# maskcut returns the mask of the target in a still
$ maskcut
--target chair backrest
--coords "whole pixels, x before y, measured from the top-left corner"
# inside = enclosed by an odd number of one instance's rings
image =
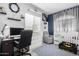
[[[24,48],[31,45],[32,32],[34,31],[30,30],[23,30],[21,33],[21,38],[19,42],[21,42],[19,44],[20,48]]]

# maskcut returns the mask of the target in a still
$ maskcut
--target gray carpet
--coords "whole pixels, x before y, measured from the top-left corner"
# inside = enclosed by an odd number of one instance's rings
[[[39,47],[32,51],[34,52],[40,56],[78,56],[70,52],[60,49],[59,49],[57,45],[51,44],[47,45],[49,44],[44,44],[43,46]]]

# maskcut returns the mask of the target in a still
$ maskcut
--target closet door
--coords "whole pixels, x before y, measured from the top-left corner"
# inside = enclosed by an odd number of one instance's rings
[[[34,16],[34,19],[33,24],[34,22],[33,26],[33,30],[35,38],[37,39],[42,38],[38,36],[40,36],[43,34],[42,30],[43,32],[42,28],[42,24],[41,21],[42,23],[41,17]]]
[[[33,28],[34,32],[39,32],[41,28],[40,25],[41,27],[41,21],[40,17],[34,16],[34,21]]]
[[[26,12],[25,17],[25,30],[32,30],[33,28],[33,15],[27,14]]]
[[[42,21],[41,17],[35,16],[33,16],[33,33],[32,40],[31,44],[32,42],[31,49],[34,49],[41,46],[42,44],[43,33],[42,26]]]

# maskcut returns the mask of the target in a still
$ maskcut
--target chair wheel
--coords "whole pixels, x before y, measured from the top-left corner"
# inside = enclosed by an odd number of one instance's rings
[[[27,55],[31,56],[31,54],[29,53],[25,53],[25,55]]]

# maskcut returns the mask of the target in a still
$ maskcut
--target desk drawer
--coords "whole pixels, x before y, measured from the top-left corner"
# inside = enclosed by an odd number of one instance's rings
[[[7,56],[8,55],[13,55],[14,48],[13,45],[13,41],[11,40],[7,40],[9,41],[3,41],[2,44],[2,53]]]

